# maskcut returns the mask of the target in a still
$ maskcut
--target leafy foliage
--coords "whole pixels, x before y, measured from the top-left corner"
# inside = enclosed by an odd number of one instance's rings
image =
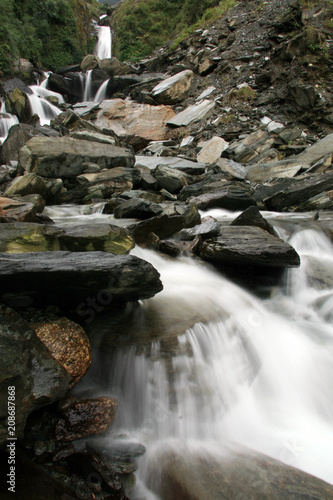
[[[114,51],[116,56],[122,60],[137,61],[149,54],[154,49],[165,42],[176,38],[178,34],[184,38],[189,31],[189,27],[195,25],[196,27],[206,22],[212,22],[225,12],[224,5],[233,5],[233,0],[199,0],[124,0],[113,16],[113,24],[116,34],[114,41]]]
[[[0,69],[5,72],[10,71],[11,61],[16,58],[23,57],[38,65],[43,65],[46,69],[56,70],[58,67],[79,62],[85,54],[89,52],[91,36],[90,32],[92,15],[97,8],[94,0],[87,2],[83,0],[0,0],[0,7],[2,14],[0,18]]]

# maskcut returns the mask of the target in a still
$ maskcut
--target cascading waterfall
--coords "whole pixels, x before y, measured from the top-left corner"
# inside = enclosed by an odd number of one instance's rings
[[[49,125],[51,120],[55,118],[55,117],[62,112],[59,108],[52,104],[47,100],[43,98],[38,97],[38,95],[34,94],[27,94],[31,108],[32,114],[36,114],[39,116],[41,125]]]
[[[166,260],[151,251],[135,248],[133,253],[151,262],[161,274],[164,290],[153,298],[141,302],[140,331],[148,332],[149,316],[152,312],[157,331],[149,347],[149,338],[145,340],[145,347],[125,346],[95,352],[96,363],[91,371],[89,383],[102,383],[120,402],[117,422],[110,438],[127,435],[129,439],[137,438],[147,446],[147,452],[139,461],[138,486],[131,498],[141,498],[143,486],[149,479],[144,472],[157,473],[159,468],[155,453],[171,441],[202,443],[213,451],[226,442],[235,442],[266,454],[333,483],[333,387],[333,327],[331,322],[333,299],[333,249],[331,241],[313,222],[303,225],[289,224],[285,227],[282,220],[278,228],[291,235],[290,242],[300,254],[302,262],[301,268],[288,271],[285,286],[275,288],[268,299],[259,299],[218,274],[208,266],[197,263],[190,259]],[[167,323],[176,325],[191,314],[196,320],[179,337],[169,332],[163,336]],[[154,494],[144,489],[145,498],[157,498]]]
[[[30,88],[33,92],[36,95],[41,98],[45,99],[48,97],[53,97],[57,98],[59,103],[63,103],[65,102],[63,96],[59,93],[50,90],[45,87],[47,86],[39,85],[31,85]]]
[[[112,41],[111,30],[109,26],[98,26],[98,39],[94,49],[94,54],[101,59],[111,58],[112,51],[111,46],[112,48]]]
[[[1,145],[6,138],[11,127],[19,122],[18,118],[14,115],[7,113],[5,104],[4,101],[1,105],[0,112],[0,143]]]
[[[105,99],[106,97],[107,87],[109,82],[109,78],[108,80],[105,80],[101,85],[94,98],[95,103],[96,102],[99,102]]]
[[[88,70],[86,73],[84,90],[83,99],[84,102],[91,101],[93,100],[92,78],[92,70]]]

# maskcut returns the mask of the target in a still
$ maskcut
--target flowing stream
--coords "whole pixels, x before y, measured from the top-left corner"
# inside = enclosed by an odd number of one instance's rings
[[[133,342],[122,346],[119,341],[106,347],[94,346],[94,363],[83,385],[119,398],[118,417],[108,440],[120,436],[143,443],[147,448],[146,454],[139,460],[138,481],[131,499],[154,499],[158,497],[147,489],[148,474],[158,474],[159,464],[154,453],[164,447],[166,442],[200,443],[212,450],[228,441],[241,444],[308,472],[333,484],[333,328],[332,324],[333,288],[333,253],[332,242],[316,221],[312,221],[313,214],[282,214],[264,213],[280,234],[293,245],[301,256],[301,268],[287,271],[283,283],[271,290],[269,296],[259,298],[229,281],[210,266],[189,258],[167,259],[151,251],[136,247],[132,253],[150,261],[160,272],[164,290],[153,298],[140,302],[140,320],[133,328]],[[86,215],[75,213],[82,222],[86,217],[99,223],[108,220],[97,206]],[[68,223],[69,207],[50,208],[48,212],[52,217],[58,209],[58,223]],[[237,215],[215,209],[209,213],[226,223]],[[331,213],[322,213],[320,218],[332,221]],[[106,327],[106,337],[112,337],[112,325]],[[129,333],[126,321],[123,328]]]

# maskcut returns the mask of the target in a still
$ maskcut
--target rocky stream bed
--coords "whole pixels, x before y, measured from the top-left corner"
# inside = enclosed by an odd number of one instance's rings
[[[101,388],[90,392],[83,384],[92,363],[107,349],[96,332],[112,327],[111,351],[125,344],[144,350],[151,339],[169,339],[167,363],[179,337],[196,324],[220,320],[220,305],[207,312],[204,299],[195,311],[180,300],[175,318],[171,309],[145,299],[157,299],[165,284],[155,266],[136,253],[138,248],[152,250],[168,262],[186,257],[260,297],[267,297],[280,285],[286,269],[300,267],[300,254],[271,224],[270,213],[303,215],[331,241],[333,237],[333,135],[332,131],[333,101],[327,72],[332,66],[330,31],[327,10],[282,0],[270,2],[240,2],[222,19],[206,30],[199,30],[173,50],[166,47],[136,66],[88,55],[79,67],[64,68],[48,78],[47,88],[64,96],[64,103],[50,99],[59,110],[49,125],[41,126],[28,101],[29,86],[17,77],[2,85],[7,110],[19,118],[0,147],[0,407],[1,471],[8,469],[8,387],[15,387],[16,419],[16,495],[21,500],[154,498],[133,493],[138,457],[145,455],[146,447],[135,439],[110,438],[121,400]],[[146,486],[164,500],[289,498],[333,499],[333,485],[258,452],[226,443],[223,455],[213,455],[202,448],[167,443],[146,466],[154,469]],[[79,86],[80,72],[90,71],[92,96],[107,79],[105,100],[83,102]],[[318,268],[311,281],[328,288],[326,271]],[[142,322],[142,306],[152,303],[147,323]],[[1,499],[13,498],[7,487],[1,486]],[[228,218],[214,216],[215,209],[226,211]],[[89,216],[98,211],[102,220]]]

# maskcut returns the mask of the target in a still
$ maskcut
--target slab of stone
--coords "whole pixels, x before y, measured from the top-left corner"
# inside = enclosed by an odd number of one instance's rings
[[[215,107],[215,102],[209,100],[205,100],[200,103],[196,105],[192,105],[187,108],[183,111],[178,114],[173,118],[169,119],[167,123],[169,126],[176,127],[187,126],[193,123],[195,123],[207,117]]]
[[[200,195],[191,199],[190,204],[192,206],[197,206],[198,209],[205,210],[212,208],[224,208],[230,210],[243,210],[252,205],[256,205],[256,203],[247,190],[238,186],[230,186]]]
[[[198,147],[201,147],[201,149],[197,156],[198,162],[202,162],[207,164],[211,164],[216,162],[221,156],[222,152],[228,149],[229,143],[222,138],[216,136],[209,140],[210,141],[205,141],[198,144]]]
[[[187,69],[178,73],[175,75],[168,78],[159,83],[152,89],[151,94],[154,99],[159,103],[164,104],[170,104],[175,103],[184,99],[186,95],[190,88],[193,77],[194,76],[192,71]]]
[[[185,158],[179,157],[167,157],[145,156],[136,155],[135,159],[136,161],[135,165],[141,165],[147,167],[152,170],[156,168],[159,165],[165,165],[177,168],[185,173],[192,175],[200,174],[204,173],[207,167],[206,163],[192,161]]]
[[[86,162],[96,163],[102,169],[108,169],[121,166],[124,167],[133,167],[135,160],[133,154],[126,149],[107,144],[96,143],[91,141],[75,139],[71,137],[66,136],[58,138],[38,137],[33,138],[19,151],[19,160],[22,167],[28,172],[32,172],[40,176],[53,178],[64,177],[72,178],[84,173]]]
[[[221,265],[253,266],[277,268],[292,267],[298,267],[300,264],[300,259],[297,253],[292,246],[280,239],[270,234],[266,231],[258,227],[250,226],[228,226],[223,228],[219,237],[215,239],[204,241],[200,253],[200,257],[211,262]]]
[[[303,165],[300,161],[290,160],[280,160],[282,161],[259,164],[255,164],[248,166],[247,170],[246,179],[252,182],[267,182],[275,178],[291,178],[295,176],[301,170]]]
[[[162,105],[154,106],[147,104],[140,104],[128,99],[124,100],[120,99],[104,100],[100,105],[100,111],[98,112],[95,124],[102,128],[111,129],[119,136],[135,136],[149,141],[156,140],[163,140],[167,138],[169,130],[166,124],[175,114],[171,107]]]
[[[90,252],[79,252],[53,251],[16,254],[0,253],[0,299],[2,303],[18,307],[33,305],[40,306],[50,304],[59,306],[66,310],[73,309],[84,318],[94,312],[94,305],[99,311],[103,310],[103,301],[108,304],[113,301],[131,301],[151,297],[163,289],[158,273],[151,264],[137,257],[128,255],[120,256],[98,251]]]

